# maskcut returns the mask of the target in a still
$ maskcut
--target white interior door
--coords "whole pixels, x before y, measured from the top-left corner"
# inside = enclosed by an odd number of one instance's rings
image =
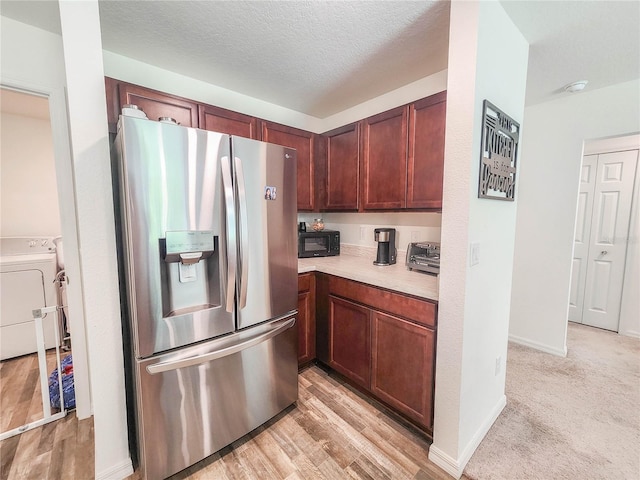
[[[614,331],[618,330],[621,297],[629,228],[630,213],[633,194],[633,185],[639,150],[632,150],[598,155],[593,198],[592,217],[586,271],[582,319],[582,323],[589,325]]]
[[[592,213],[598,155],[588,155],[583,157],[583,162],[581,172],[574,243],[574,255],[572,263],[572,268],[568,317],[570,321],[582,323],[584,296],[589,249]]]

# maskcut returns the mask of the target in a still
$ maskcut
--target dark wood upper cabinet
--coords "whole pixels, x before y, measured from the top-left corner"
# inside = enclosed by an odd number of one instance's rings
[[[281,145],[296,149],[297,153],[297,209],[300,211],[313,211],[315,207],[314,172],[314,147],[316,135],[312,133],[274,123],[263,121],[261,131],[261,140],[267,142]]]
[[[442,209],[442,201],[444,154],[446,112],[446,92],[442,92],[416,102],[409,106],[409,144],[407,178],[407,208]]]
[[[119,90],[118,86],[120,82],[117,80],[109,77],[105,77],[105,89],[107,112],[108,128],[109,132],[114,134],[117,133],[117,125],[118,119],[121,109],[120,107]]]
[[[156,121],[161,117],[170,117],[174,119],[181,125],[189,127],[198,127],[198,104],[189,100],[131,84],[121,82],[119,85],[120,108],[127,104],[133,104],[142,109],[148,118]]]
[[[323,182],[326,186],[326,193],[320,208],[335,211],[357,211],[359,206],[359,170],[360,148],[360,123],[354,123],[323,134],[323,138],[326,142],[326,164],[322,166],[326,174],[326,178]]]
[[[258,139],[257,122],[256,118],[214,106],[198,104],[199,124],[199,128],[203,129],[247,138]]]
[[[408,106],[403,106],[365,119],[362,123],[362,171],[361,186],[363,195],[362,210],[392,210],[405,208],[406,202],[407,143]]]

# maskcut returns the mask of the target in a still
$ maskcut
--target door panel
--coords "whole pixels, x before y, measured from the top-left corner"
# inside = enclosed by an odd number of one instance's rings
[[[367,210],[389,210],[406,208],[407,139],[408,107],[400,107],[371,117],[363,121],[362,142],[362,188],[363,196],[362,209]]]
[[[638,150],[602,154],[598,156],[594,194],[593,215],[586,275],[586,285],[583,315],[583,323],[597,327],[617,331],[618,325],[627,246],[633,185],[638,156]]]
[[[568,316],[569,321],[582,323],[584,300],[584,295],[586,283],[586,266],[589,250],[589,244],[593,206],[593,197],[595,186],[595,174],[598,156],[594,155],[583,156],[583,163],[581,172],[575,235],[574,242],[574,256],[572,264],[571,285]]]
[[[371,350],[370,335],[370,309],[335,297],[330,295],[329,300],[329,365],[356,383],[368,389],[370,385],[370,367],[371,363],[370,354]]]
[[[296,152],[289,148],[238,137],[232,137],[239,212],[239,243],[242,249],[241,253],[237,286],[239,307],[238,328],[243,328],[294,312],[297,307],[297,277],[296,166]],[[265,191],[268,187],[270,194],[268,199]]]
[[[220,157],[229,155],[229,137],[220,134],[158,122],[123,116],[116,144],[120,159],[120,179],[125,243],[127,247],[125,258],[133,335],[136,356],[143,357],[234,331],[233,312],[226,310],[223,300],[227,293],[226,230]],[[212,252],[191,265],[182,264],[181,255],[197,255],[198,250]]]
[[[298,393],[296,351],[296,327],[291,327],[271,338],[245,349],[209,362],[151,373],[157,364],[178,362],[215,352],[222,353],[232,347],[272,328],[270,323],[256,328],[136,363],[136,376],[141,395],[138,399],[139,446],[145,478],[154,479],[165,478],[208,456],[254,429],[297,400]]]
[[[431,419],[433,392],[433,380],[435,333],[430,329],[380,312],[372,311],[372,364],[371,391],[383,400],[426,427],[431,428]]]

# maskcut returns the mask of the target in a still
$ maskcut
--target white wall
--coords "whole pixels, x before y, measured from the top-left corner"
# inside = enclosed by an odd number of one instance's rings
[[[521,178],[518,195],[518,212],[510,325],[509,332],[511,340],[562,356],[566,355],[566,334],[570,281],[580,169],[582,158],[583,144],[585,140],[640,132],[640,79],[592,91],[587,91],[525,108],[520,170]]]
[[[422,241],[440,242],[441,213],[407,212],[405,213],[298,213],[298,221],[305,221],[309,228],[314,218],[323,217],[325,228],[341,231],[341,243],[376,248],[377,244],[374,240],[374,228],[389,227],[396,229],[396,242],[398,251],[405,251],[409,242]]]
[[[27,25],[0,16],[0,68],[0,83],[5,86],[47,96],[49,101],[53,145],[54,151],[57,188],[59,199],[61,230],[64,241],[65,257],[65,269],[70,282],[67,289],[74,358],[74,378],[77,410],[76,415],[81,419],[91,415],[91,404],[88,357],[85,334],[83,290],[83,280],[80,270],[73,176],[67,124],[65,89],[66,82],[61,37]]]
[[[434,426],[434,440],[428,458],[458,478],[472,454],[505,405],[505,363],[507,350],[509,310],[518,189],[515,203],[477,198],[480,156],[482,101],[487,99],[526,128],[522,121],[528,56],[528,44],[498,2],[451,2],[447,119],[442,226],[442,242]],[[469,267],[468,254],[471,242],[480,243],[480,264]],[[496,360],[500,368],[496,373]]]
[[[123,478],[133,473],[128,446],[121,319],[112,194],[111,165],[110,159],[98,0],[86,0],[82,2],[62,0],[59,4],[66,75],[69,119],[74,168],[80,245],[82,253],[82,272],[87,313],[87,336],[92,368],[91,384],[94,409],[95,479]]]
[[[60,236],[61,231],[52,134],[50,121],[44,119],[6,113],[2,113],[0,121],[2,133],[2,140],[0,147],[0,236]]]

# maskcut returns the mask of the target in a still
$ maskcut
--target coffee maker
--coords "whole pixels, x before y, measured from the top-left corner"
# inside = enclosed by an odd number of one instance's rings
[[[374,231],[374,239],[378,243],[376,259],[372,264],[382,266],[391,265],[396,263],[397,250],[396,249],[396,238],[395,240],[396,230],[393,228],[376,228]]]

